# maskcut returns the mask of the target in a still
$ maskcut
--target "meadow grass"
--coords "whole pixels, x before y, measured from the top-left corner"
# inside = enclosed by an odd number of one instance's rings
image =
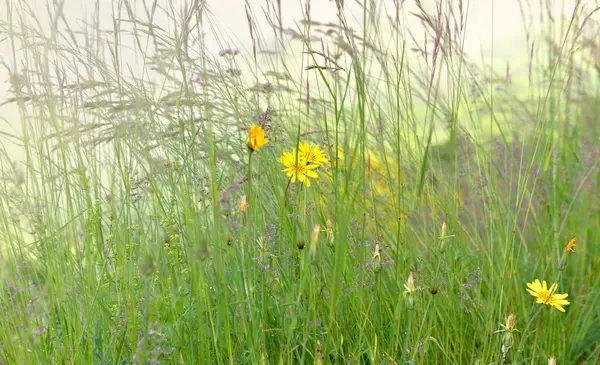
[[[46,32],[26,3],[7,3],[7,21],[0,25],[14,53],[3,60],[10,73],[14,96],[1,105],[18,107],[21,131],[2,130],[2,137],[22,146],[26,161],[18,161],[4,149],[0,156],[0,289],[0,364],[546,364],[552,356],[558,364],[598,364],[600,355],[599,265],[600,189],[598,27],[593,9],[580,4],[559,14],[540,13],[545,20],[537,33],[527,33],[532,52],[527,60],[512,66],[528,70],[512,78],[511,65],[479,64],[464,52],[469,2],[439,3],[431,11],[416,1],[416,13],[395,2],[363,2],[359,29],[351,26],[347,5],[337,0],[337,23],[312,21],[310,3],[302,2],[304,19],[288,26],[282,23],[283,2],[266,2],[261,11],[245,4],[253,48],[238,50],[228,32],[219,28],[205,3],[123,1],[113,4],[112,31],[106,31],[98,17],[78,30],[63,19],[60,1],[48,4],[51,32]],[[331,162],[317,168],[311,186],[288,180],[279,157],[304,142],[320,146]],[[537,304],[526,284],[538,279],[558,284],[558,293],[569,293],[564,314],[551,305]],[[246,144],[251,125],[262,125],[269,143],[251,153]],[[257,15],[268,17],[276,41],[268,45]],[[222,54],[210,54],[205,46],[208,32],[222,45]],[[419,18],[428,39],[410,31],[408,18]],[[154,23],[158,13],[169,18],[169,28]],[[565,248],[576,236],[574,253]],[[379,17],[384,8],[391,16]]]

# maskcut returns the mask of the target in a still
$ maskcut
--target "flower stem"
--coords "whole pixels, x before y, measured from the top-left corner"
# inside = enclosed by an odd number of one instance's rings
[[[249,153],[248,170],[248,180],[247,203],[247,217],[248,239],[248,243],[249,249],[252,253],[252,241],[253,243],[252,234],[252,228],[253,222],[251,213],[253,209],[252,204],[252,157],[253,151],[251,149]]]
[[[534,314],[531,318],[522,332],[522,337],[520,341],[519,340],[519,345],[517,350],[513,359],[513,364],[514,364],[518,363],[516,362],[517,358],[522,350],[523,346],[524,343],[527,336],[527,332],[529,328],[535,319],[543,309],[545,305],[541,305],[540,307]]]
[[[401,359],[401,363],[405,363],[406,356],[409,351],[408,348],[409,346],[410,332],[411,334],[413,315],[414,315],[413,310],[409,310],[408,326],[406,332],[402,349]]]

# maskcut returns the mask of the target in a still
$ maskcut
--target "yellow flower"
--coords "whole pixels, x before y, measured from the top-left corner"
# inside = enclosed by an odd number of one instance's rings
[[[556,359],[557,358],[552,357],[548,359],[548,365],[555,365],[557,364]]]
[[[372,259],[373,263],[372,262],[374,272],[378,273],[381,269],[382,265],[380,253],[381,250],[379,244],[377,243],[375,247],[375,248]]]
[[[575,246],[576,248],[576,238],[572,238],[568,243],[566,247],[565,248],[565,252],[567,253],[571,252],[575,252],[574,249]]]
[[[317,173],[312,170],[318,167],[318,166],[314,164],[308,164],[306,160],[299,157],[295,148],[291,153],[289,152],[283,152],[283,153],[280,159],[281,163],[287,167],[281,171],[286,173],[288,177],[290,177],[292,183],[297,180],[304,184],[308,187],[310,187],[310,178],[316,178],[318,177]]]
[[[547,284],[545,280],[542,283],[537,279],[531,283],[527,283],[528,289],[527,290],[531,295],[536,297],[536,303],[549,305],[554,307],[561,312],[565,312],[563,306],[571,304],[564,298],[568,298],[568,294],[559,294],[555,293],[558,287],[557,283],[553,284],[548,290]]]
[[[405,294],[411,294],[415,292],[416,292],[416,288],[414,284],[414,277],[412,271],[408,277],[407,284],[404,284],[405,292]]]
[[[265,138],[265,134],[264,130],[261,126],[257,125],[253,125],[250,129],[248,138],[246,143],[251,152],[258,150],[268,143],[268,139]]]
[[[320,166],[325,164],[329,164],[329,161],[326,156],[324,152],[320,150],[320,145],[316,145],[312,150],[308,142],[304,142],[299,144],[300,158],[304,159],[309,164],[314,164]]]
[[[414,283],[414,279],[413,272],[411,272],[409,276],[406,284],[404,284],[404,289],[405,287],[404,295],[407,301],[407,305],[409,309],[413,309],[415,305],[415,296],[414,294],[417,290]]]
[[[547,304],[552,306],[562,312],[566,312],[565,311],[563,307],[565,305],[569,305],[570,303],[564,298],[567,298],[569,294],[565,293],[563,294],[553,294],[548,300]]]
[[[381,250],[379,245],[377,242],[373,255],[373,260],[378,259],[380,259],[380,252]]]

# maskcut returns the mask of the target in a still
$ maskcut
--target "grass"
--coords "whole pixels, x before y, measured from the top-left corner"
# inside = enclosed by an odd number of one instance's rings
[[[283,2],[265,3],[264,12],[245,5],[253,48],[239,50],[202,2],[115,2],[109,32],[98,17],[78,30],[62,18],[61,1],[49,4],[50,33],[27,4],[7,1],[0,39],[13,50],[3,61],[11,76],[13,97],[1,106],[18,108],[21,130],[2,129],[0,200],[0,364],[324,364],[540,364],[555,356],[558,364],[599,364],[600,352],[599,270],[600,176],[597,14],[582,4],[556,15],[544,6],[539,33],[527,32],[532,54],[521,66],[529,71],[512,78],[510,66],[476,61],[464,52],[469,3],[441,3],[430,10],[417,3],[416,13],[389,2],[364,2],[356,20],[342,2],[336,2],[338,21],[333,25],[312,20],[310,3],[302,2],[304,19],[288,26],[282,23]],[[332,163],[319,167],[310,187],[289,181],[278,158],[304,141],[320,145]],[[535,301],[525,285],[537,279],[559,284],[558,292],[569,294],[565,313]],[[264,126],[269,143],[249,156],[246,140],[251,124]],[[21,145],[26,160],[15,160],[6,147],[9,142]],[[410,31],[409,18],[421,21],[428,41]],[[208,33],[222,46],[221,56],[207,51]],[[272,45],[257,13],[271,20]],[[572,237],[578,238],[574,253],[564,251]],[[166,28],[154,20],[158,13],[169,20]],[[390,19],[378,15],[386,5]]]

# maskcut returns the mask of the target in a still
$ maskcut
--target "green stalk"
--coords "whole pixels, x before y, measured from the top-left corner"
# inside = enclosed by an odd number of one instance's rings
[[[252,210],[252,160],[253,150],[250,149],[248,161],[248,179],[247,202],[247,221],[246,221],[248,232],[248,241],[251,253],[252,251],[252,223],[253,225],[251,212]]]

